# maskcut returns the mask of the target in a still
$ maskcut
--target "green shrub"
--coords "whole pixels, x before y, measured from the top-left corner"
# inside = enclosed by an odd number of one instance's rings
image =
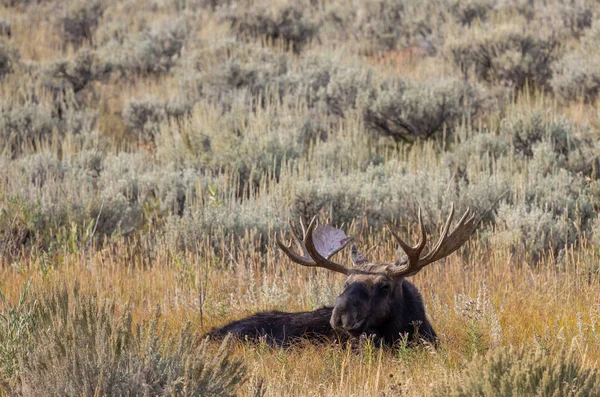
[[[265,49],[251,48],[242,51],[250,54],[239,53],[224,62],[222,66],[211,71],[203,78],[201,91],[202,95],[207,101],[220,107],[225,111],[229,111],[233,108],[241,105],[255,108],[265,106],[266,99],[272,92],[277,99],[281,99],[288,89],[290,83],[284,77],[288,70],[288,57],[282,54],[276,54]]]
[[[600,90],[600,73],[597,72],[600,70],[600,58],[594,54],[582,54],[578,52],[573,52],[565,55],[554,67],[554,75],[551,82],[554,93],[560,98],[565,101],[582,99],[589,103],[595,101]]]
[[[544,33],[544,31],[524,28],[516,21],[510,24],[497,25],[485,30],[478,28],[468,30],[446,43],[446,48],[452,60],[465,74],[473,73],[475,77],[487,82],[496,84],[500,83],[518,89],[523,88],[527,82],[545,88],[552,76],[551,64],[557,57],[558,42],[553,32]]]
[[[564,57],[557,62],[554,67],[554,74],[551,83],[554,93],[561,99],[565,101],[582,99],[586,102],[593,102],[597,97],[600,87],[600,56],[597,55],[596,49],[600,42],[600,23],[596,22],[585,34],[582,38],[580,47],[566,53]]]
[[[80,293],[76,287],[71,291],[62,287],[38,298],[30,348],[19,351],[19,367],[20,395],[65,395],[70,396],[91,395],[165,395],[220,396],[231,395],[245,379],[245,370],[240,361],[230,359],[226,340],[215,353],[204,340],[200,342],[188,324],[176,334],[167,333],[165,324],[161,326],[161,315],[157,310],[151,321],[135,324],[129,311],[120,312],[116,309],[114,301]]]
[[[535,21],[543,26],[553,26],[559,35],[565,38],[574,37],[579,37],[585,30],[591,26],[594,19],[594,8],[589,2],[578,0],[569,2],[557,1],[546,4],[536,4],[535,11]]]
[[[0,291],[0,389],[8,393],[18,387],[18,381],[20,373],[19,364],[19,353],[28,349],[31,341],[30,337],[34,324],[34,315],[36,308],[36,304],[28,301],[28,297],[30,285],[30,281],[28,281],[20,294],[18,303],[14,306],[7,305],[1,287]]]
[[[322,115],[344,118],[348,114],[363,107],[370,100],[374,99],[375,85],[374,71],[369,68],[363,68],[353,65],[349,62],[341,62],[319,54],[310,54],[295,68],[286,76],[290,94],[305,98],[308,107],[314,109]]]
[[[471,0],[467,1],[455,0],[450,2],[450,12],[461,24],[470,26],[475,20],[485,21],[487,16],[493,9],[496,2],[495,0]]]
[[[531,348],[504,348],[493,350],[485,356],[477,358],[463,370],[454,377],[447,377],[435,386],[432,394],[452,397],[467,396],[498,396],[502,395],[521,396],[591,396],[600,394],[600,374],[597,369],[590,369],[583,366],[578,358],[575,349],[563,349],[557,354],[551,354],[540,346]]]
[[[442,164],[454,170],[459,174],[464,174],[473,158],[483,158],[487,157],[490,161],[490,167],[492,162],[501,158],[508,156],[512,150],[510,138],[502,135],[487,131],[482,131],[469,134],[463,138],[455,145],[451,151],[447,151],[442,154]]]
[[[158,132],[161,124],[166,118],[166,113],[164,104],[159,101],[155,98],[146,98],[142,100],[132,100],[127,103],[123,113],[126,125],[129,129],[140,137],[142,142],[153,141],[155,136]]]
[[[500,124],[500,134],[511,139],[515,151],[524,155],[530,158],[533,156],[533,148],[535,144],[543,141],[551,144],[556,155],[562,155],[568,157],[569,153],[579,149],[581,145],[573,130],[573,126],[564,118],[558,118],[552,121],[547,121],[540,110],[535,110],[526,114],[518,113],[514,113],[503,119]]]
[[[160,129],[162,123],[173,120],[177,121],[181,121],[186,117],[190,115],[193,103],[184,99],[178,100],[174,100],[162,101],[154,97],[147,97],[140,100],[133,99],[126,103],[123,115],[126,125],[131,133],[135,134],[142,143],[154,143],[154,140]]]
[[[19,52],[10,45],[0,40],[0,79],[7,74],[13,72],[17,62],[19,61]]]
[[[85,89],[90,83],[106,79],[113,70],[113,65],[103,60],[102,55],[96,52],[87,50],[80,50],[73,59],[57,61],[50,65],[45,74],[47,86],[57,93],[67,87],[75,93],[77,93]]]
[[[3,103],[0,107],[0,153],[10,157],[16,157],[24,150],[31,148],[36,149],[41,143],[50,138],[53,130],[56,126],[56,121],[52,117],[52,110],[46,106],[41,106],[31,103],[22,106]]]
[[[550,251],[557,253],[568,245],[573,239],[569,239],[570,227],[569,221],[566,217],[556,218],[553,211],[547,207],[541,208],[534,204],[530,205],[520,204],[513,205],[501,204],[496,217],[496,223],[499,229],[493,238],[500,247],[509,247],[513,253],[518,253],[529,258],[535,262],[539,260],[543,254]]]
[[[271,40],[281,40],[288,46],[296,52],[300,52],[305,45],[316,37],[318,30],[318,25],[312,21],[306,13],[306,8],[299,4],[293,2],[279,6],[275,6],[268,2],[266,3],[260,3],[251,7],[241,7],[236,13],[228,12],[225,19],[231,22],[232,28],[238,35],[243,36],[248,35],[252,37],[259,37],[263,36]]]
[[[431,40],[437,37],[438,30],[444,26],[449,18],[447,3],[438,1],[388,0],[381,1],[370,1],[362,3],[362,9],[358,9],[355,25],[356,35],[366,40],[365,52],[371,53],[375,50],[384,51],[394,50],[415,45],[425,45],[432,54],[435,52],[435,43]],[[342,26],[347,30],[347,26]]]
[[[0,19],[0,36],[5,36],[9,38],[12,36],[12,25],[9,20],[4,19]]]
[[[114,41],[107,44],[102,50],[105,59],[111,62],[123,77],[132,77],[138,75],[158,75],[170,72],[179,62],[180,54],[190,30],[187,20],[177,19],[164,24],[151,27],[140,33],[130,35],[121,43]]]
[[[449,78],[430,82],[412,82],[401,80],[384,83],[376,95],[376,100],[367,106],[364,112],[364,120],[367,127],[378,135],[392,138],[397,141],[411,142],[417,139],[428,139],[436,136],[446,129],[451,130],[463,119],[472,120],[480,110],[483,96],[480,90],[474,86],[456,79]]]
[[[62,29],[63,36],[67,42],[72,44],[76,47],[80,46],[85,42],[93,44],[93,35],[104,12],[106,5],[101,1],[96,0],[89,2],[75,2],[73,6],[69,7],[64,11],[64,15],[59,18],[58,22]]]

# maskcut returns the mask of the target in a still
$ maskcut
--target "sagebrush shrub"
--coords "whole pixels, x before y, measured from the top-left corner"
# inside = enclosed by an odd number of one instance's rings
[[[595,101],[600,91],[600,73],[597,72],[600,70],[600,58],[593,53],[589,53],[583,54],[579,52],[572,52],[567,54],[559,61],[555,64],[553,78],[551,82],[554,93],[560,98],[566,101],[582,99],[589,103]]]
[[[14,48],[10,45],[1,40],[0,41],[0,79],[5,75],[9,73],[13,72],[15,66],[19,59],[19,52]]]
[[[364,120],[367,127],[378,135],[390,137],[397,141],[411,142],[417,139],[428,139],[440,134],[445,129],[451,130],[463,119],[469,120],[475,117],[480,109],[483,96],[480,90],[475,86],[456,79],[449,78],[432,81],[417,82],[397,80],[384,83],[376,94],[376,100],[369,104],[364,111]]]
[[[408,0],[404,1],[392,0],[385,0],[381,1],[370,1],[362,3],[362,9],[358,10],[355,24],[356,36],[365,38],[367,45],[364,52],[371,53],[375,50],[384,51],[394,50],[415,45],[421,45],[437,37],[438,30],[442,28],[450,17],[447,3],[435,1],[420,1]]]
[[[494,8],[496,1],[494,0],[469,0],[467,1],[455,0],[450,2],[450,7],[449,5],[450,12],[461,24],[470,26],[475,20],[485,21],[488,15]]]
[[[9,393],[18,388],[20,371],[19,364],[19,354],[30,347],[30,336],[34,326],[34,316],[36,305],[28,301],[30,285],[30,279],[24,286],[19,296],[19,300],[17,305],[5,307],[5,299],[1,287],[0,290],[0,321],[0,390]]]
[[[56,122],[52,116],[52,110],[47,106],[41,106],[31,103],[24,105],[13,105],[5,102],[0,107],[0,152],[11,157],[16,157],[25,150],[35,149],[44,141],[50,138],[53,130],[56,126]]]
[[[58,21],[62,29],[63,36],[66,41],[77,47],[81,46],[85,42],[93,43],[93,34],[96,29],[105,9],[105,4],[101,1],[94,0],[90,2],[75,2],[73,6],[69,7],[64,11],[64,15],[59,18]]]
[[[292,71],[285,76],[290,93],[306,99],[307,105],[323,115],[338,117],[344,117],[348,114],[363,107],[369,100],[374,99],[375,85],[374,71],[369,68],[361,68],[346,62],[342,63],[320,55],[310,54]]]
[[[178,64],[181,51],[190,30],[189,23],[185,20],[176,19],[164,24],[151,27],[140,33],[130,35],[122,43],[116,42],[108,43],[102,50],[105,58],[115,65],[122,76],[129,77],[139,75],[158,75],[167,73]]]
[[[496,222],[499,227],[493,238],[499,247],[509,247],[512,252],[531,258],[534,262],[539,260],[542,254],[551,250],[557,253],[569,244],[569,220],[564,216],[557,219],[551,209],[547,207],[540,208],[535,204],[520,204],[512,205],[500,204],[496,218]]]
[[[502,348],[493,350],[485,356],[477,358],[467,365],[468,366],[454,377],[447,377],[438,383],[434,388],[433,394],[453,397],[514,395],[515,396],[542,396],[546,397],[555,396],[591,396],[600,394],[600,374],[597,369],[587,368],[583,366],[574,348],[569,349],[563,348],[557,353],[551,354],[539,345],[531,348]]]
[[[577,0],[577,1],[564,2],[560,1],[552,2],[548,4],[536,4],[535,11],[535,21],[545,26],[552,26],[556,29],[558,34],[565,37],[579,37],[585,30],[591,26],[594,19],[594,8],[589,2]]]
[[[242,105],[254,108],[265,106],[265,99],[271,91],[280,100],[293,83],[284,76],[287,72],[287,56],[279,55],[266,51],[258,51],[252,50],[249,58],[242,54],[229,59],[219,68],[214,70],[202,81],[201,94],[208,102],[216,104],[224,110],[229,111],[236,106]],[[263,102],[258,103],[259,99]]]
[[[565,54],[553,67],[554,74],[551,83],[552,88],[555,94],[561,99],[565,101],[582,99],[586,102],[593,102],[597,97],[600,90],[600,56],[598,56],[596,49],[600,43],[600,22],[595,22],[585,33],[581,40],[581,45]]]
[[[517,23],[497,25],[485,30],[478,28],[468,30],[459,36],[447,42],[446,48],[453,62],[462,69],[465,74],[472,73],[478,78],[489,83],[502,84],[518,89],[523,88],[527,82],[545,88],[552,76],[552,63],[557,57],[558,42],[553,32],[545,32],[541,29],[523,28]]]
[[[245,379],[245,370],[240,361],[231,359],[228,354],[226,341],[215,351],[204,341],[200,341],[188,324],[176,333],[169,333],[162,323],[160,313],[156,310],[151,320],[135,324],[128,309],[118,311],[114,301],[107,298],[103,299],[94,294],[84,296],[76,286],[71,290],[63,286],[44,295],[38,293],[29,348],[22,347],[19,353],[19,390],[12,390],[21,395],[110,395],[148,395],[163,396],[170,395],[219,396],[232,395]]]
[[[533,148],[535,144],[544,141],[551,144],[556,154],[567,156],[573,150],[579,149],[580,145],[579,139],[575,136],[572,125],[565,118],[559,118],[548,122],[540,110],[534,110],[533,112],[527,113],[514,113],[503,119],[500,124],[500,134],[511,139],[515,151],[529,157],[533,157]]]
[[[274,6],[269,3],[260,3],[252,7],[246,8],[241,7],[233,12],[226,13],[225,19],[230,21],[232,25],[232,29],[240,36],[249,35],[255,37],[263,36],[273,40],[282,40],[291,48],[298,53],[306,44],[315,38],[318,33],[318,25],[307,15],[306,8],[299,4],[292,2],[292,3],[279,6]]]
[[[141,138],[142,142],[153,141],[155,136],[158,132],[161,124],[166,118],[166,112],[164,104],[155,98],[146,98],[141,100],[132,100],[127,103],[123,113],[126,124],[131,131],[136,133]]]
[[[5,36],[9,38],[12,36],[12,25],[9,20],[4,19],[0,19],[0,36]]]
[[[92,82],[104,80],[109,76],[113,69],[113,65],[102,58],[102,54],[88,50],[80,50],[73,59],[57,61],[50,65],[46,71],[47,86],[57,93],[67,87],[75,93],[82,91]]]

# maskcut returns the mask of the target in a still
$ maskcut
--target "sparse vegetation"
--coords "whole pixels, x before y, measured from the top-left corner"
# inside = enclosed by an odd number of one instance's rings
[[[435,390],[435,395],[454,396],[464,396],[483,395],[488,396],[505,394],[527,396],[539,395],[544,396],[558,395],[567,396],[588,396],[600,393],[600,373],[595,369],[584,368],[574,348],[568,349],[559,349],[553,358],[547,349],[539,345],[528,348],[514,349],[500,349],[490,354],[486,357],[480,357],[469,364],[462,374],[454,379],[449,379]]]
[[[312,2],[166,1],[72,2],[0,0],[0,395],[164,394],[307,395],[424,395],[493,393],[497,380],[518,395],[530,393],[519,380],[527,362],[533,374],[553,374],[536,383],[539,389],[595,395],[600,347],[598,292],[600,285],[600,154],[598,2],[592,1],[409,0]],[[421,207],[429,234],[446,217],[448,201],[482,216],[476,235],[462,249],[414,277],[441,343],[437,350],[403,344],[382,350],[369,340],[352,347],[310,344],[282,351],[263,344],[203,342],[199,337],[211,328],[262,310],[304,311],[331,304],[342,288],[339,277],[292,265],[276,248],[273,235],[286,229],[288,219],[320,217],[345,230],[375,260],[390,260],[400,253],[382,227],[391,224],[402,227],[401,235],[416,237],[417,208]]]

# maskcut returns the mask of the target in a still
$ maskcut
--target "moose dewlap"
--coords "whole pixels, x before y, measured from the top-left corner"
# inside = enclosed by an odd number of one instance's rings
[[[321,308],[314,311],[291,313],[275,311],[261,312],[210,331],[208,335],[214,338],[221,338],[228,334],[247,340],[265,339],[269,344],[286,345],[302,339],[331,341],[358,337],[364,335],[373,337],[376,341],[390,345],[403,338],[408,338],[408,342],[425,341],[435,344],[437,336],[426,316],[422,297],[416,287],[405,278],[416,274],[426,266],[447,256],[462,246],[471,236],[477,225],[474,215],[467,210],[454,229],[450,232],[454,211],[453,206],[437,242],[426,253],[427,238],[420,211],[418,217],[421,237],[415,246],[410,246],[391,230],[393,236],[405,253],[405,257],[390,263],[371,261],[352,244],[351,251],[352,268],[329,260],[332,256],[346,247],[353,240],[341,230],[327,225],[318,225],[314,217],[307,228],[301,223],[303,238],[299,238],[290,224],[290,231],[300,253],[294,251],[277,237],[278,246],[292,261],[303,266],[320,267],[346,275],[344,290],[336,299],[334,306]]]

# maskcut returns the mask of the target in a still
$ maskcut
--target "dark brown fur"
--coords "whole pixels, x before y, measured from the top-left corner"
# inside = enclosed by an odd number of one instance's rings
[[[421,295],[412,283],[402,279],[397,281],[385,280],[390,283],[389,296],[380,296],[381,291],[377,289],[377,282],[371,283],[371,289],[367,285],[369,280],[351,282],[336,300],[336,307],[326,307],[309,312],[290,313],[275,311],[261,312],[212,330],[207,334],[212,338],[219,339],[230,333],[238,339],[254,341],[264,338],[268,344],[286,346],[296,341],[303,340],[332,342],[345,340],[351,337],[357,337],[363,334],[374,337],[377,341],[391,346],[403,337],[410,343],[421,339],[435,344],[437,336],[426,317]],[[348,305],[361,311],[352,319],[358,322],[365,320],[363,326],[352,329],[346,325],[348,329],[336,331],[331,324],[335,322],[334,309],[346,311]]]

